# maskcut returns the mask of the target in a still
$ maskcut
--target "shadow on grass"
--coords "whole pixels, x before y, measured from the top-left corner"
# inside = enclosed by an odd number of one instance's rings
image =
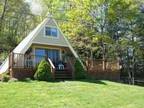
[[[92,79],[81,79],[79,80],[58,80],[52,81],[55,83],[68,81],[72,81],[70,82],[76,81],[80,82],[93,83],[98,84],[107,85],[104,81],[100,80]]]
[[[104,81],[100,80],[92,79],[83,79],[79,80],[75,80],[78,81],[82,82],[93,83],[98,84],[107,85]]]
[[[42,81],[38,80],[35,80],[34,78],[28,78],[24,79],[18,80],[20,82],[29,83],[33,83],[34,81],[37,82],[45,82],[56,83],[61,81],[54,80],[44,81],[40,80]]]
[[[68,81],[72,81],[70,82],[76,81],[89,83],[93,83],[98,84],[107,85],[104,81],[100,80],[92,79],[83,79],[77,80],[73,79],[75,80],[68,79],[70,80],[64,79],[60,80],[56,80],[44,81],[45,82],[56,83]],[[19,80],[20,82],[31,83],[34,81],[36,81],[40,82],[42,81],[34,80],[35,79],[25,78],[27,79]]]
[[[24,78],[26,79],[22,79],[18,80],[20,82],[31,83],[35,80],[32,78]]]

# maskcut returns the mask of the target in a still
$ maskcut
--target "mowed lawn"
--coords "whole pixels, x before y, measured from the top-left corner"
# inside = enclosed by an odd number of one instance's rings
[[[0,83],[0,108],[144,108],[144,88],[142,87],[125,85],[108,81],[94,81],[84,80],[82,81],[75,81],[55,82],[40,82],[36,81],[24,82],[18,82]]]

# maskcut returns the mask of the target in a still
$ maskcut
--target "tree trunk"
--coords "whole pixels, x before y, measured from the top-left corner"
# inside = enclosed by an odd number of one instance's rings
[[[3,21],[5,16],[7,4],[8,0],[5,0],[3,8],[2,14],[0,18],[0,34],[2,30]]]

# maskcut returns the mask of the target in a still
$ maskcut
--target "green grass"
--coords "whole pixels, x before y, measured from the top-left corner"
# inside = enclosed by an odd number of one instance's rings
[[[27,82],[18,82],[0,83],[0,108],[144,108],[144,88],[142,87],[125,85],[108,81],[92,81],[84,80],[82,81],[75,81],[55,82],[39,82],[35,81]]]

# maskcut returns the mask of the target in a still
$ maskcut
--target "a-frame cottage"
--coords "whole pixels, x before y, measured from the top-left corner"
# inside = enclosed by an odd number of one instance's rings
[[[20,79],[28,77],[33,77],[33,74],[34,76],[36,66],[39,64],[42,59],[47,58],[51,66],[51,71],[54,79],[63,78],[73,78],[74,76],[74,59],[78,59],[80,60],[78,56],[58,26],[56,22],[52,17],[53,16],[48,16],[50,17],[45,18],[42,23],[39,24],[26,38],[21,41],[19,45],[15,48],[3,64],[1,65],[0,70],[0,74],[4,73],[5,72],[9,72],[11,77],[14,77]]]

